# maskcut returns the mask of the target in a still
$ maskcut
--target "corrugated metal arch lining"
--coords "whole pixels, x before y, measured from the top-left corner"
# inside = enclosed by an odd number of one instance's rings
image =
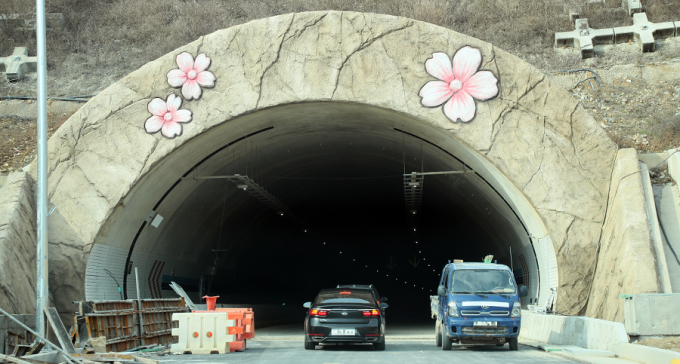
[[[248,138],[273,129],[275,128],[271,126],[251,133],[234,140],[217,149],[197,163],[184,174],[167,190],[154,206],[153,211],[157,210],[160,205],[164,200],[182,180],[182,178],[186,177],[202,164],[216,154],[229,147]],[[130,246],[127,256],[124,269],[123,288],[124,299],[128,299],[127,290],[127,281],[128,271],[127,267],[129,266],[133,250],[140,235],[147,223],[147,221],[143,221]]]

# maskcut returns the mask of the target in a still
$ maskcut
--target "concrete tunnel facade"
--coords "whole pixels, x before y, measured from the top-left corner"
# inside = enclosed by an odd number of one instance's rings
[[[305,302],[320,288],[342,283],[375,283],[386,296],[406,297],[434,295],[442,266],[450,259],[479,260],[488,253],[512,268],[531,293],[522,304],[545,304],[554,290],[558,310],[574,314],[585,310],[592,280],[616,146],[574,99],[535,68],[488,43],[427,23],[385,15],[342,12],[310,12],[258,20],[207,35],[148,64],[100,93],[69,119],[50,140],[50,201],[57,209],[50,219],[51,260],[50,288],[60,311],[66,311],[75,297],[90,300],[119,299],[118,284],[126,297],[136,298],[134,268],[139,269],[142,297],[175,297],[166,285],[172,280],[186,286],[195,299],[201,287],[234,302]],[[452,57],[465,48],[480,50],[479,72],[494,74],[498,96],[474,102],[474,114],[469,122],[454,121],[439,107],[425,107],[418,91],[435,79],[424,65],[436,52]],[[205,53],[216,80],[213,87],[202,87],[200,97],[188,97],[168,83],[167,73],[178,68],[177,56],[185,51],[194,58]],[[165,100],[171,93],[182,99],[181,109],[191,111],[191,122],[181,123],[181,133],[171,138],[145,129],[152,99]],[[283,205],[267,205],[229,179],[207,177],[246,175]],[[413,172],[449,172],[466,173],[425,175],[420,182],[422,197],[417,208],[409,207],[404,176]],[[81,259],[64,259],[80,253]]]

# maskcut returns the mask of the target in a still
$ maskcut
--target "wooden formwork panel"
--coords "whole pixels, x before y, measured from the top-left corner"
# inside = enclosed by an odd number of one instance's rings
[[[91,301],[92,306],[91,307],[93,312],[102,313],[112,312],[127,311],[135,311],[135,302],[132,300],[110,300],[108,301]]]
[[[176,309],[180,312],[186,312],[185,302],[183,298],[175,298],[171,299],[141,299],[141,306],[139,309],[143,311],[151,309],[157,311],[164,308],[172,309]]]
[[[104,315],[100,313],[87,314],[85,317],[89,337],[94,338],[102,336],[106,337],[106,341],[107,351],[113,351],[115,352],[128,350],[138,346],[139,340],[134,312],[130,311],[123,312],[125,313]]]

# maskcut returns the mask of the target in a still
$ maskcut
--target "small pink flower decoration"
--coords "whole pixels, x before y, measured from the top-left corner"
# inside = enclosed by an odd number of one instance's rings
[[[173,93],[168,96],[166,102],[159,98],[155,98],[148,103],[148,111],[153,115],[146,120],[145,125],[146,132],[150,134],[156,133],[160,130],[162,135],[167,138],[172,139],[182,134],[182,127],[180,123],[189,123],[192,119],[192,115],[191,111],[184,109],[180,109],[182,103],[182,99]]]
[[[419,93],[422,105],[429,107],[434,107],[444,104],[443,109],[445,115],[454,123],[459,119],[463,122],[469,122],[475,117],[476,107],[474,99],[485,101],[493,98],[498,95],[497,79],[491,71],[478,71],[482,60],[481,53],[478,49],[466,46],[457,51],[453,58],[453,67],[449,57],[444,53],[438,52],[425,62],[426,72],[440,81],[428,81],[421,89]]]
[[[209,67],[211,60],[203,53],[198,55],[194,61],[193,57],[188,52],[183,52],[176,57],[176,61],[180,69],[174,69],[167,73],[168,82],[171,86],[177,88],[182,87],[181,91],[183,96],[187,101],[200,98],[202,93],[201,87],[208,88],[214,87],[214,83],[216,79],[213,73],[205,70]]]

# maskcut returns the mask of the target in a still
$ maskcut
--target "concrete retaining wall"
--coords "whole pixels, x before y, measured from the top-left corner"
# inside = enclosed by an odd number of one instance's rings
[[[34,313],[35,308],[36,242],[36,212],[34,194],[32,189],[34,182],[26,172],[17,172],[9,175],[4,186],[0,190],[0,278],[0,307],[12,314],[25,314]]]
[[[623,301],[619,296],[623,294],[654,293],[663,292],[657,267],[656,254],[651,236],[644,190],[640,172],[637,154],[634,149],[622,149],[618,151],[612,175],[606,219],[602,230],[596,267],[588,304],[585,316],[624,323]]]
[[[520,337],[529,340],[538,341],[558,345],[573,345],[589,349],[606,350],[612,351],[615,345],[629,342],[623,323],[578,316],[560,316],[531,313],[523,310],[521,326]]]

